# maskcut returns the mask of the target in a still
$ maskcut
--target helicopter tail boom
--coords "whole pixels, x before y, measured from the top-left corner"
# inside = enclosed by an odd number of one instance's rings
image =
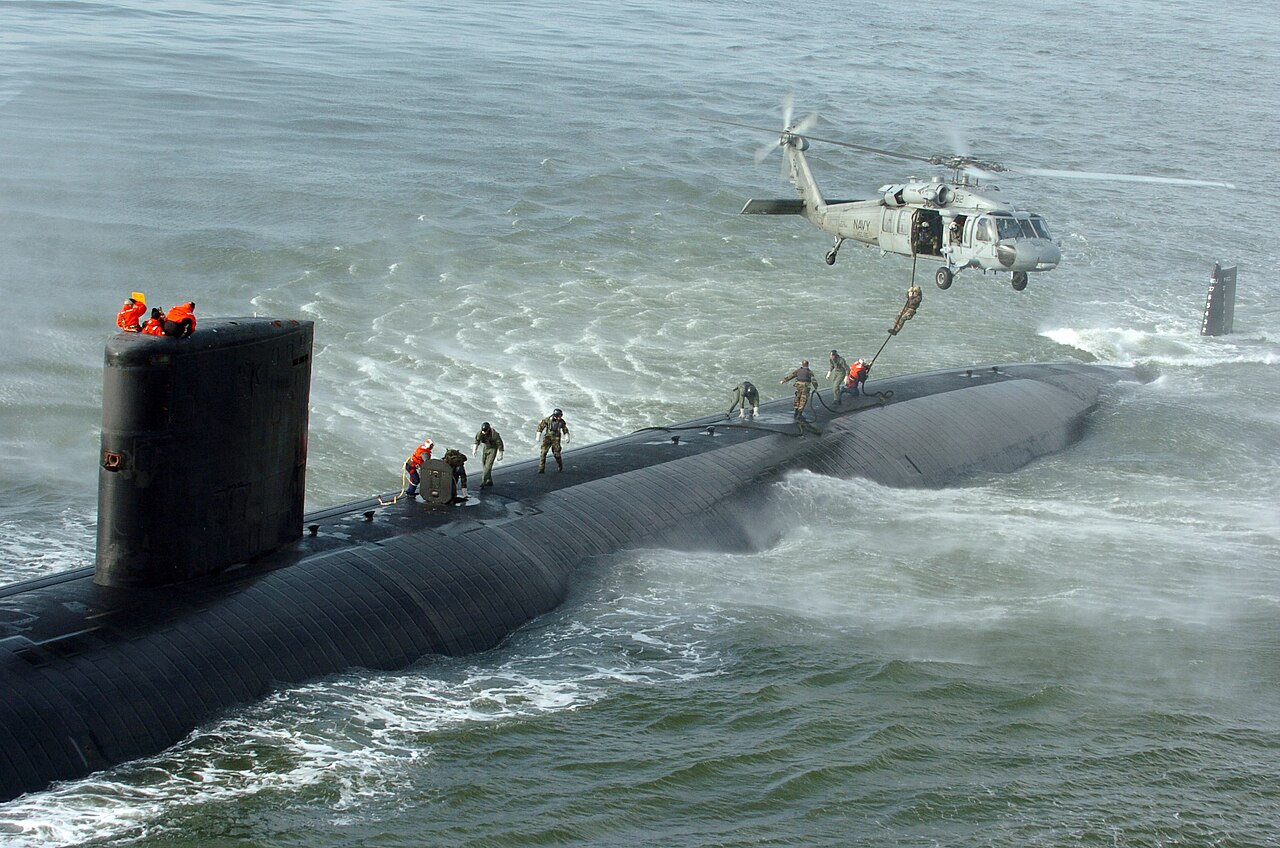
[[[796,198],[794,199],[749,199],[739,214],[745,215],[803,215],[805,205],[802,199]]]

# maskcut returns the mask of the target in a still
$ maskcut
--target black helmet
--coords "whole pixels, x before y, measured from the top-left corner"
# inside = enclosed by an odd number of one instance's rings
[[[561,417],[563,414],[561,408],[554,408],[552,415],[554,417]]]
[[[483,431],[487,431],[491,429],[490,422],[483,422],[481,429]]]

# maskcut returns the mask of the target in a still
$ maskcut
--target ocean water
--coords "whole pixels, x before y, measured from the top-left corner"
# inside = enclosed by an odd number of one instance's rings
[[[0,336],[0,582],[92,563],[103,346],[122,298],[137,288],[162,307],[193,298],[201,315],[302,317],[317,323],[307,504],[314,509],[395,487],[404,453],[423,437],[464,445],[482,419],[495,422],[516,458],[531,452],[533,424],[552,406],[564,407],[581,443],[726,407],[730,388],[745,377],[780,397],[774,378],[834,347],[858,357],[876,352],[910,282],[910,261],[847,245],[834,268],[821,262],[829,241],[799,220],[738,217],[746,197],[791,197],[776,155],[757,167],[752,155],[769,138],[708,119],[780,126],[782,99],[821,114],[817,135],[923,154],[960,149],[1015,165],[1228,179],[1236,190],[1007,177],[1002,193],[1048,217],[1064,263],[1016,294],[1005,280],[964,272],[946,293],[927,285],[921,314],[883,352],[872,376],[1003,361],[1078,359],[1149,366],[1156,380],[1111,391],[1077,446],[1018,471],[939,491],[905,491],[796,473],[774,487],[781,539],[750,556],[627,551],[582,569],[569,602],[481,656],[424,662],[395,674],[354,671],[289,689],[216,718],[164,754],[0,804],[0,844],[185,846],[614,845],[1280,845],[1280,312],[1275,299],[1280,19],[1263,3],[1020,4],[635,2],[141,2],[9,0],[0,10],[0,282],[12,315]],[[816,144],[810,162],[828,196],[854,196],[925,171]],[[1241,269],[1234,335],[1198,336],[1209,271],[1215,260]]]

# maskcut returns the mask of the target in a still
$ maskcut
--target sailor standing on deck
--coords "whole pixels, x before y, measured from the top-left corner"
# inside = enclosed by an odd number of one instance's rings
[[[140,332],[142,320],[147,311],[144,294],[140,292],[132,292],[131,296],[123,304],[117,316],[117,325],[123,332]]]
[[[832,398],[837,405],[841,402],[842,390],[849,367],[848,363],[836,350],[832,349],[829,355],[829,368],[825,378],[832,380]]]
[[[566,442],[569,437],[569,428],[563,417],[562,409],[556,408],[551,415],[541,420],[538,425],[536,438],[540,448],[540,452],[538,473],[545,473],[546,457],[548,450],[552,452],[559,470],[563,472],[563,464],[561,456],[561,442],[562,436]]]
[[[502,439],[498,431],[492,428],[489,422],[484,422],[476,435],[472,454],[473,458],[478,448],[483,447],[482,464],[483,470],[481,488],[493,486],[492,475],[492,468],[496,459],[501,459],[504,448]]]
[[[816,382],[809,365],[809,361],[805,359],[798,368],[779,381],[780,384],[795,380],[795,388],[794,416],[802,419],[804,410],[808,403],[810,394]]]

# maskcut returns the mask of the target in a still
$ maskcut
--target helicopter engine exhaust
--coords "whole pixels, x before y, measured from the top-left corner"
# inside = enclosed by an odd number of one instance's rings
[[[913,204],[928,204],[940,207],[948,206],[955,199],[955,192],[951,185],[939,182],[885,186],[882,190],[884,205],[891,207],[901,207]]]

